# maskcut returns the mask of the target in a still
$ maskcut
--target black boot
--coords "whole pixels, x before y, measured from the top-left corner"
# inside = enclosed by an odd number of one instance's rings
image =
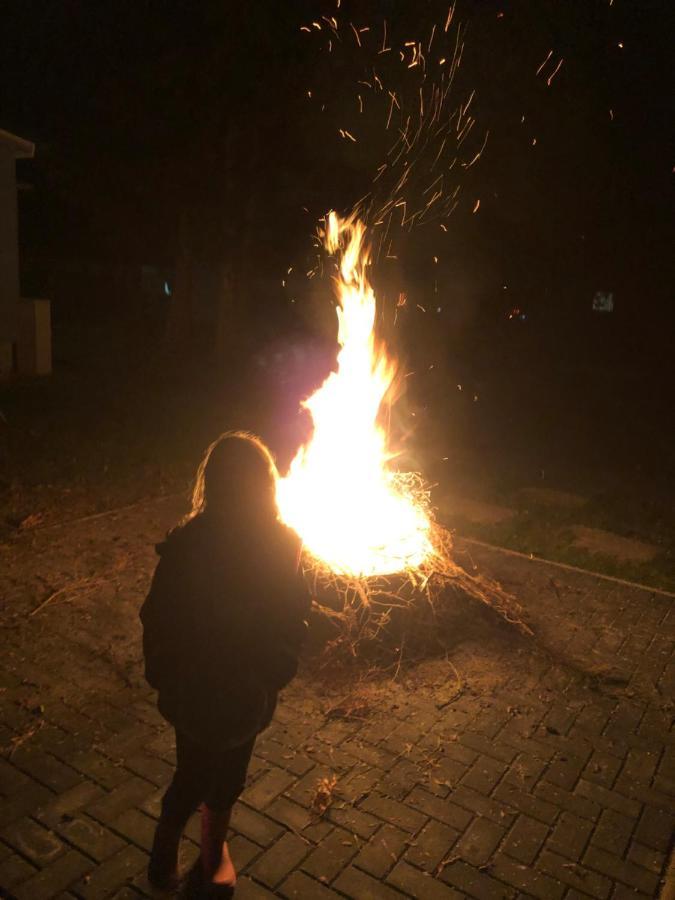
[[[161,890],[175,890],[180,882],[178,871],[178,849],[185,822],[173,818],[163,813],[158,822],[150,855],[148,870],[148,881],[155,887]]]

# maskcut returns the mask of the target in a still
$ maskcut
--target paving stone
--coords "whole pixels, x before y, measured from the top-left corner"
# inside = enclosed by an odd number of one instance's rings
[[[326,883],[330,883],[358,852],[360,844],[350,832],[335,826],[330,833],[322,839],[318,847],[310,852],[302,864],[302,869],[314,878]],[[372,846],[372,840],[368,846]]]
[[[439,784],[440,780],[436,778],[428,784],[430,770],[421,768],[408,760],[400,760],[378,780],[377,794],[383,795],[392,800],[397,801],[402,801],[417,784],[424,784],[427,789],[440,796],[446,796],[448,792],[448,785]],[[437,770],[434,768],[434,776]]]
[[[154,836],[156,823],[153,819],[134,808],[128,808],[109,824],[112,830],[122,835],[129,841],[149,852],[151,848]]]
[[[519,753],[515,760],[508,769],[504,777],[504,781],[514,784],[530,792],[545,770],[547,766],[547,761],[532,755],[525,753]]]
[[[455,860],[444,866],[439,877],[446,883],[479,900],[504,900],[509,897],[516,897],[516,889],[509,890],[502,881],[497,880],[462,861]]]
[[[547,843],[547,848],[575,862],[581,859],[594,827],[592,822],[580,818],[569,812],[563,812],[558,821]]]
[[[377,768],[385,771],[391,768],[396,762],[398,758],[396,754],[392,753],[381,747],[374,747],[368,743],[354,740],[343,743],[341,750],[346,751],[350,754],[357,760],[367,763]]]
[[[506,829],[487,819],[476,817],[471,823],[453,849],[453,853],[467,862],[478,867],[486,864],[506,833]]]
[[[516,750],[511,748],[508,744],[501,741],[494,741],[482,735],[467,731],[461,734],[459,739],[462,745],[474,750],[478,753],[501,762],[509,764],[512,763],[516,755]]]
[[[266,809],[266,815],[270,818],[282,824],[295,831],[303,831],[313,823],[320,821],[316,813],[282,796],[278,796]],[[328,833],[330,827],[326,825],[324,833]]]
[[[655,893],[659,883],[659,876],[645,869],[641,866],[620,858],[613,854],[591,844],[586,853],[584,859],[587,866],[629,886],[648,894]]]
[[[71,850],[57,859],[50,865],[36,873],[13,889],[16,900],[48,900],[72,885],[86,872],[92,869],[93,863],[77,851]]]
[[[362,838],[369,839],[382,824],[381,820],[370,814],[353,806],[334,804],[329,807],[327,814],[327,818],[335,824],[341,826]]]
[[[596,789],[601,791],[605,790],[596,784],[590,785],[591,790],[582,788],[582,780],[577,786],[574,794],[554,785],[542,781],[535,788],[535,793],[538,798],[562,810],[566,810],[584,818],[594,821],[599,816],[601,809],[597,802],[586,795]]]
[[[659,875],[663,872],[666,859],[666,854],[638,842],[634,841],[629,849],[627,857],[628,860]]]
[[[114,834],[106,827],[84,815],[79,815],[75,817],[68,817],[56,826],[59,833],[71,844],[98,862],[105,860],[120,850],[125,846],[124,841],[118,836]]]
[[[158,787],[166,788],[173,777],[174,772],[174,768],[159,757],[148,754],[140,753],[126,759],[125,766],[128,770],[150,782]]]
[[[41,806],[35,811],[34,816],[45,825],[52,827],[62,820],[64,816],[72,814],[88,804],[97,801],[105,794],[99,785],[89,781],[83,781],[70,789],[54,797],[47,803]]]
[[[58,793],[68,790],[78,784],[81,780],[81,776],[73,769],[49,754],[22,749],[16,752],[12,758],[14,764],[42,785]]]
[[[228,840],[228,847],[237,872],[242,872],[251,864],[253,860],[263,852],[259,846],[241,835],[236,835]],[[200,852],[195,847],[196,857]]]
[[[583,771],[583,778],[587,781],[597,783],[608,789],[612,788],[622,766],[622,759],[596,750],[591,757]]]
[[[649,896],[632,888],[626,886],[616,882],[612,894],[612,900],[649,900]]]
[[[0,889],[8,890],[12,888],[16,885],[29,879],[38,870],[35,866],[31,864],[18,854],[14,853],[9,853],[0,863]]]
[[[238,802],[233,809],[231,827],[235,830],[261,846],[266,847],[279,837],[283,831],[279,824],[266,816],[252,809],[243,802]]]
[[[549,833],[549,826],[542,823],[522,813],[517,819],[502,846],[503,852],[517,861],[529,865],[533,863]]]
[[[508,767],[505,763],[499,762],[481,754],[462,778],[462,785],[488,796],[506,772]]]
[[[120,765],[113,762],[94,750],[90,750],[75,754],[70,761],[73,768],[80,772],[106,789],[111,789],[128,780],[128,772]]]
[[[620,856],[624,854],[628,845],[634,826],[634,821],[612,810],[603,810],[598,823],[591,837],[591,843],[609,852],[615,853]]]
[[[443,860],[447,858],[460,835],[459,831],[444,824],[434,819],[430,819],[419,834],[415,837],[404,857],[415,866],[429,872],[435,872]]]
[[[27,816],[3,830],[0,836],[8,844],[39,867],[47,866],[56,858],[65,851],[64,845],[53,832],[38,824]]]
[[[464,895],[455,889],[432,877],[429,873],[421,871],[405,862],[405,861],[398,862],[387,877],[387,882],[409,897],[418,898],[425,900],[462,900]]]
[[[147,867],[148,860],[146,855],[136,847],[128,845],[105,861],[92,871],[91,875],[79,881],[74,886],[74,892],[85,900],[97,900],[108,897],[115,890],[122,887],[136,875]]]
[[[604,900],[610,896],[612,884],[610,879],[594,871],[587,865],[581,865],[545,849],[540,855],[537,864],[537,868],[561,882],[569,886],[599,899]]]
[[[425,824],[427,817],[415,809],[391,799],[373,793],[360,804],[360,808],[395,826],[411,833],[415,833]]]
[[[263,742],[256,741],[256,755],[260,756],[268,762],[286,770],[297,776],[303,776],[314,767],[315,763],[307,756],[289,748],[275,741],[268,740]]]
[[[237,880],[236,894],[237,900],[272,900],[276,895],[251,879],[247,877],[239,877]]]
[[[3,759],[0,759],[0,793],[5,797],[10,797],[24,789],[30,782],[30,778],[19,769]]]
[[[561,754],[556,754],[543,776],[544,780],[568,791],[573,791],[574,788],[586,765],[586,759],[578,757]]]
[[[464,786],[460,785],[451,792],[449,799],[466,810],[489,819],[501,826],[508,827],[512,824],[516,816],[515,810],[496,799],[485,796]]]
[[[665,852],[669,849],[671,838],[675,831],[675,815],[657,809],[645,808],[642,813],[635,832],[635,838],[641,842],[653,848]]]
[[[294,834],[287,832],[260,856],[252,866],[250,872],[255,878],[271,889],[276,888],[290,873],[294,868],[300,864],[310,851],[311,845]]]
[[[449,800],[438,798],[429,793],[421,787],[415,787],[406,800],[407,805],[411,806],[449,826],[462,832],[472,819],[472,814]]]
[[[107,824],[111,823],[130,806],[136,806],[143,802],[154,790],[154,786],[142,779],[136,777],[132,777],[116,787],[109,793],[92,804],[88,805],[86,810],[89,815]]]
[[[299,900],[331,900],[331,898],[340,898],[338,894],[323,884],[303,872],[296,870],[282,883],[277,892],[279,896],[290,898],[299,898]]]
[[[350,803],[356,803],[365,797],[381,780],[384,774],[381,770],[369,767],[364,764],[359,764],[359,766],[342,779],[336,784],[335,791],[340,798]]]
[[[403,831],[389,824],[384,824],[377,832],[360,850],[354,861],[354,865],[377,878],[384,878],[407,848],[412,839],[409,833]]]
[[[31,781],[27,786],[10,798],[0,803],[0,828],[16,821],[27,814],[31,814],[36,808],[46,805],[54,798],[54,794],[48,788]]]
[[[580,779],[575,791],[576,795],[586,798],[604,808],[612,809],[629,817],[637,818],[640,812],[640,805],[636,800],[632,800],[623,796],[615,790],[608,790],[600,785]]]
[[[350,866],[344,870],[332,885],[336,890],[355,900],[401,900],[401,894],[396,890],[354,867]]]
[[[536,897],[542,900],[557,900],[565,894],[565,886],[555,878],[542,872],[538,869],[522,863],[517,862],[504,855],[500,854],[494,858],[489,867],[489,871],[492,876],[499,879],[519,891],[523,891],[527,897]]]
[[[249,805],[258,809],[262,809],[288,788],[295,783],[296,779],[291,773],[273,766],[243,792],[242,799]]]
[[[544,800],[534,796],[510,782],[504,781],[495,788],[494,796],[505,804],[525,814],[546,824],[552,824],[557,818],[559,811],[558,807]]]

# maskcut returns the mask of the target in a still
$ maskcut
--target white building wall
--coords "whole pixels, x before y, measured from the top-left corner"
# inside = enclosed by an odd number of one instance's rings
[[[17,194],[15,168],[15,152],[0,143],[0,344],[13,344],[17,339],[19,288],[18,229]]]

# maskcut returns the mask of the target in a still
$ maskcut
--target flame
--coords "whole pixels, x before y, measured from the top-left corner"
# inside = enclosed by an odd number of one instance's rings
[[[345,220],[330,212],[323,241],[329,253],[338,255],[339,273],[335,279],[338,301],[338,367],[303,404],[312,417],[313,433],[309,442],[298,451],[286,475],[277,481],[277,503],[281,519],[301,536],[306,551],[336,574],[353,577],[372,577],[417,569],[432,553],[430,516],[421,479],[413,473],[399,473],[390,465],[395,455],[387,446],[387,436],[377,419],[396,373],[396,364],[374,337],[376,299],[366,273],[369,262],[369,249],[365,243],[365,225],[353,215]]]

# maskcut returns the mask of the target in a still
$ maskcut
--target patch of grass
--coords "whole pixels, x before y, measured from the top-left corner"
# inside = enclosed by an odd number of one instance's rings
[[[534,506],[526,510],[521,509],[513,519],[493,525],[482,525],[458,518],[452,523],[459,534],[499,546],[551,560],[565,563],[615,577],[675,592],[675,557],[672,550],[673,544],[667,546],[649,562],[627,562],[602,554],[591,553],[573,545],[572,526],[581,524],[621,532],[616,526],[616,517],[595,514],[595,510],[590,507],[590,515],[586,514],[586,507],[574,510],[562,510],[554,508]]]

